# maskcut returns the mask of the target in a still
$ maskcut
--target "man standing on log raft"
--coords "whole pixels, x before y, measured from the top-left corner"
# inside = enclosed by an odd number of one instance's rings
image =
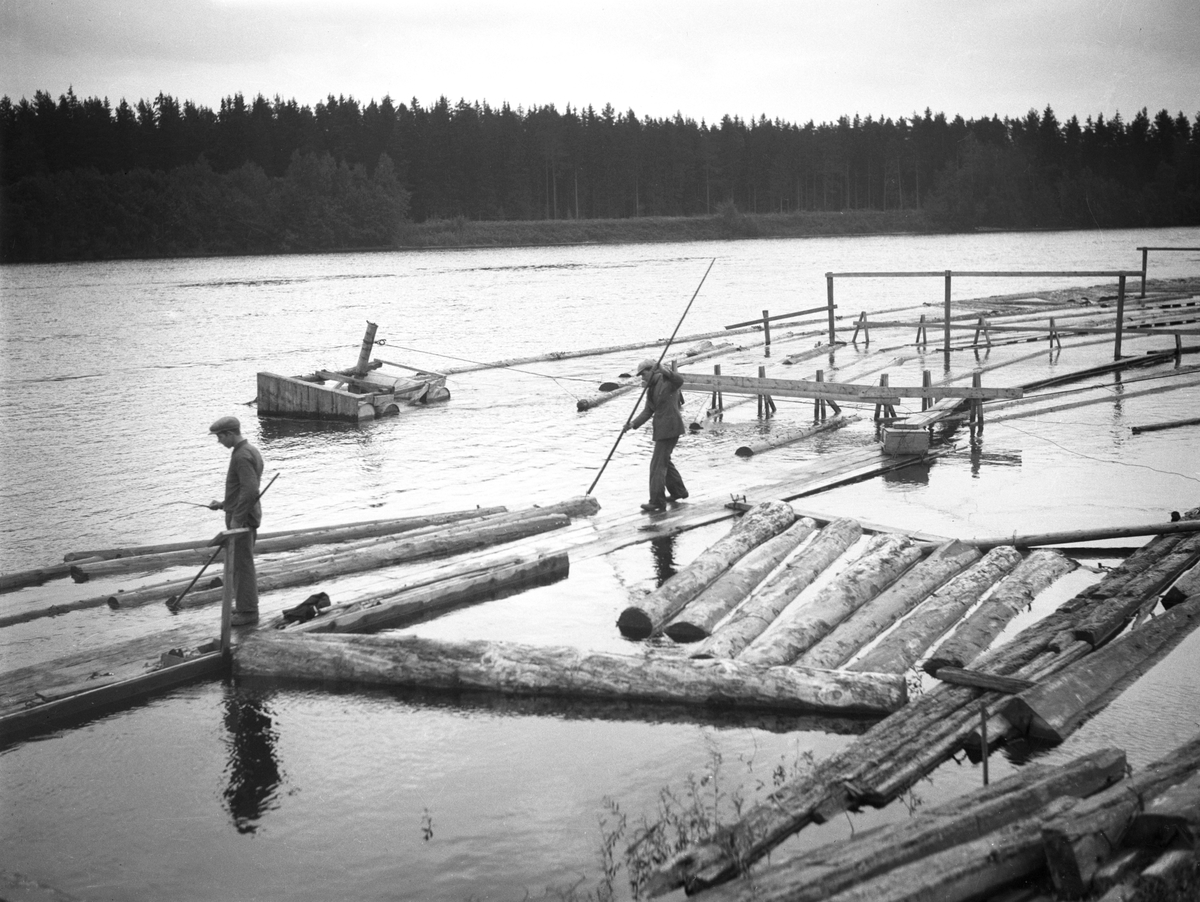
[[[226,529],[248,528],[249,532],[236,538],[234,542],[234,586],[235,604],[231,622],[235,626],[257,623],[259,616],[259,608],[255,567],[253,553],[257,530],[261,523],[260,481],[264,466],[261,453],[240,434],[240,422],[236,417],[228,416],[216,420],[209,428],[221,445],[232,450],[226,478],[224,501],[211,501],[208,507],[213,510],[225,510]]]
[[[666,502],[685,499],[689,494],[679,473],[671,461],[672,452],[685,430],[681,408],[682,400],[680,390],[685,380],[677,371],[677,363],[673,360],[668,370],[652,359],[648,358],[639,363],[637,372],[646,386],[646,402],[643,410],[625,426],[625,430],[636,429],[653,417],[652,429],[654,445],[650,466],[649,482],[650,502],[641,505],[642,511],[653,512],[666,510]]]

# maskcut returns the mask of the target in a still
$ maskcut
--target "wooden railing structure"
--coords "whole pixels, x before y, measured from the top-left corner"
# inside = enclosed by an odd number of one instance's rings
[[[1142,253],[1141,284],[1139,298],[1145,298],[1146,294],[1146,282],[1148,266],[1148,256],[1150,251],[1161,252],[1167,252],[1186,251],[1195,252],[1200,251],[1200,247],[1168,247],[1140,246],[1136,249]]]
[[[830,311],[830,342],[834,341],[832,309],[834,309],[834,278],[940,278],[944,280],[943,349],[946,369],[948,369],[951,350],[951,330],[956,327],[951,323],[952,290],[953,278],[1030,278],[1093,277],[1114,278],[1118,279],[1118,289],[1114,349],[1114,359],[1121,358],[1121,350],[1127,278],[1141,275],[1139,271],[1119,270],[1082,270],[1060,271],[1026,270],[1020,271],[880,271],[858,272],[826,272],[828,307]],[[867,326],[865,318],[860,318],[858,325]],[[938,321],[931,320],[922,325],[936,325]],[[977,328],[972,325],[958,328]]]

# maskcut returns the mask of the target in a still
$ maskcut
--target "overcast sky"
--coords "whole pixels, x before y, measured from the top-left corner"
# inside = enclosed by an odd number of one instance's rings
[[[43,89],[56,98],[72,86],[77,96],[136,102],[162,92],[215,109],[224,96],[264,94],[314,106],[329,94],[430,104],[440,96],[492,104],[612,107],[644,116],[718,120],[725,114],[798,123],[832,121],[844,114],[896,118],[929,109],[953,116],[1016,116],[1051,105],[1060,119],[1120,113],[1127,119],[1143,107],[1195,116],[1200,110],[1200,0],[816,0],[639,0],[635,2],[487,0],[0,0],[0,93],[16,100]]]

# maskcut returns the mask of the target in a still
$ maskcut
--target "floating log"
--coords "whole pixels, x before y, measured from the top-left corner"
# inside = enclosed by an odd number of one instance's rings
[[[263,676],[461,691],[471,689],[522,695],[544,695],[705,705],[735,705],[801,712],[806,711],[876,714],[898,710],[907,701],[904,678],[787,667],[762,668],[728,661],[698,661],[674,657],[587,652],[565,647],[539,647],[487,641],[444,642],[403,635],[292,635],[259,633],[235,649],[235,672],[242,676]]]
[[[361,525],[321,530],[309,530],[271,537],[259,535],[255,544],[255,554],[259,555],[289,551],[317,545],[347,543],[435,529],[439,527],[476,521],[506,513],[506,507],[494,507],[432,516],[402,518]],[[138,572],[148,572],[176,566],[202,565],[211,557],[211,545],[209,540],[195,548],[140,555],[128,555],[93,563],[77,562],[71,569],[72,578],[79,583],[95,578]],[[223,561],[223,552],[217,556],[217,562]]]
[[[813,597],[805,602],[793,601],[766,630],[752,641],[738,656],[738,660],[764,666],[790,663],[832,631],[834,627],[893,582],[920,558],[921,554],[915,543],[905,537],[893,534],[880,534],[871,538],[863,554]]]
[[[790,554],[818,528],[816,522],[810,518],[802,518],[782,533],[768,540],[750,551],[683,608],[664,628],[665,634],[676,642],[687,643],[699,641],[708,637],[714,626],[741,602]]]
[[[751,902],[820,902],[859,883],[964,842],[975,841],[1015,822],[1035,815],[1058,798],[1084,798],[1124,778],[1126,756],[1119,749],[1101,749],[1056,767],[1031,763],[1012,776],[930,809],[920,809],[911,817],[852,838],[814,849],[782,862],[755,869],[751,880],[736,881],[708,890],[704,899]],[[976,867],[985,867],[986,854],[975,862]]]
[[[1002,546],[991,550],[979,561],[928,597],[913,613],[875,646],[850,665],[849,669],[858,671],[902,673],[912,667],[925,651],[954,624],[999,580],[1021,561],[1021,554],[1014,547]]]
[[[769,501],[757,505],[745,514],[726,535],[637,604],[628,606],[619,616],[618,626],[622,634],[631,638],[642,639],[661,629],[678,611],[751,549],[788,528],[797,517],[787,502]]]
[[[1038,595],[1059,578],[1079,566],[1073,561],[1058,552],[1040,550],[1032,553],[1015,567],[1011,573],[1002,580],[993,593],[969,615],[923,664],[924,670],[931,675],[937,675],[939,669],[945,667],[966,668],[987,649],[1008,623],[1018,614],[1027,609]]]
[[[822,432],[842,427],[859,419],[856,415],[849,417],[843,414],[839,414],[821,423],[810,426],[775,432],[768,438],[760,442],[738,447],[735,451],[736,456],[746,458],[770,449],[784,446]]]
[[[785,561],[781,569],[773,575],[720,625],[709,638],[703,641],[690,655],[694,658],[734,658],[778,616],[781,611],[852,545],[862,536],[861,526],[854,520],[843,518],[831,522],[817,533],[809,543]]]
[[[258,579],[260,592],[307,584],[335,576],[377,569],[429,558],[461,554],[567,527],[570,521],[566,515],[556,513],[501,522],[485,522],[467,531],[450,530],[409,539],[401,537],[378,545],[343,553],[333,553],[300,566],[278,566]],[[181,605],[168,598],[168,607],[196,607],[211,603],[214,599],[204,593],[195,593],[184,598]],[[117,600],[117,606],[127,606],[122,595]]]
[[[1185,533],[1200,532],[1200,520],[1185,520],[1177,522],[1168,522],[1127,527],[1114,527],[1011,536],[963,540],[984,550],[1003,545],[1009,545],[1020,548],[1027,548],[1097,541],[1126,537],[1170,535]]]
[[[41,585],[50,580],[64,578],[72,574],[73,564],[64,563],[21,571],[16,571],[5,574],[0,574],[0,593],[7,592],[22,588]],[[94,556],[85,560],[90,563],[102,560],[99,556]]]
[[[368,604],[358,603],[331,610],[314,619],[285,628],[290,632],[337,633],[358,633],[381,629],[393,629],[424,621],[452,609],[472,603],[489,600],[535,585],[544,585],[566,578],[569,571],[568,553],[563,551],[492,568],[482,573],[441,580],[430,585],[402,590],[389,597]]]
[[[1134,434],[1171,429],[1176,428],[1195,425],[1200,425],[1200,418],[1188,418],[1179,420],[1161,422],[1157,423],[1131,427],[1131,432]]]
[[[1096,651],[1079,662],[1005,702],[1001,713],[1018,730],[1043,741],[1061,742],[1081,723],[1165,655],[1200,624],[1200,596],[1175,607]]]
[[[1162,597],[1162,603],[1164,608],[1168,609],[1184,601],[1188,598],[1200,594],[1200,565],[1196,565],[1177,579]]]
[[[1195,851],[1200,851],[1200,771],[1182,782],[1165,789],[1148,803],[1145,810],[1136,815],[1123,841],[1127,845],[1163,848],[1178,844]]]
[[[638,383],[622,384],[608,391],[601,390],[597,393],[577,399],[577,411],[583,411],[595,408],[615,398],[631,392],[641,387]]]
[[[1121,591],[1093,608],[1075,628],[1075,636],[1096,646],[1102,645],[1122,630],[1142,606],[1200,560],[1200,535],[1192,534],[1181,539],[1171,550],[1154,565],[1122,587]]]
[[[1188,779],[1200,769],[1200,733],[1182,746],[1147,766],[1120,783],[1079,802],[1072,808],[1047,821],[1042,831],[1046,862],[1055,887],[1060,895],[1076,898],[1087,894],[1097,870],[1114,852],[1138,814],[1155,798],[1169,787]]]
[[[982,553],[972,546],[955,541],[942,544],[924,560],[919,562],[881,593],[858,610],[803,655],[797,662],[806,666],[830,668],[840,667],[894,623],[914,608],[939,587],[982,557]]]

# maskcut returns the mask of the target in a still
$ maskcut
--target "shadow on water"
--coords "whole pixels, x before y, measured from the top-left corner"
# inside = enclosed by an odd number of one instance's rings
[[[244,693],[262,699],[275,692],[295,691],[304,694],[321,693],[339,697],[371,699],[390,698],[402,706],[443,711],[454,716],[466,716],[483,713],[503,717],[536,717],[570,721],[637,722],[652,724],[705,726],[725,730],[756,729],[771,733],[818,732],[833,735],[860,735],[878,722],[879,718],[782,713],[739,706],[671,704],[612,699],[591,699],[558,695],[518,696],[490,692],[401,687],[360,687],[343,684],[321,683],[316,689],[311,682],[274,677],[239,677],[238,683]],[[275,771],[276,785],[280,778]]]
[[[266,445],[274,441],[285,441],[310,438],[327,438],[331,436],[357,436],[363,432],[363,427],[359,424],[328,420],[307,420],[272,417],[258,417],[260,441]]]
[[[649,542],[655,571],[656,585],[660,587],[670,578],[675,575],[677,571],[675,559],[676,550],[675,543],[676,537],[672,535],[667,537],[653,539]]]
[[[268,699],[268,694],[238,685],[227,686],[224,702],[224,724],[228,734],[227,743],[229,755],[227,765],[228,784],[223,794],[238,833],[253,834],[258,830],[258,823],[265,813],[277,807],[277,791],[282,781],[281,771],[276,757],[275,744],[278,737]]]

